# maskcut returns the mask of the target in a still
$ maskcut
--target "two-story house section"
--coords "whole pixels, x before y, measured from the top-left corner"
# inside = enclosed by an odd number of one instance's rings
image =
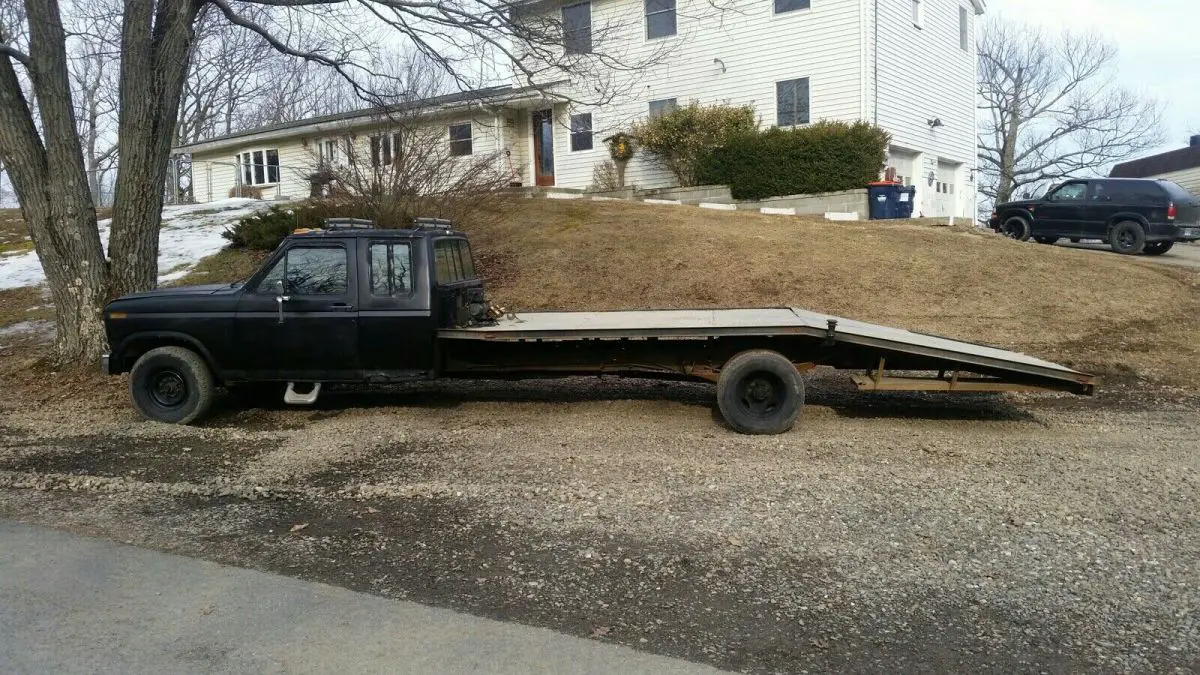
[[[533,119],[532,176],[539,185],[586,187],[592,179],[593,166],[608,157],[600,138],[628,127],[632,121],[687,102],[752,104],[764,126],[798,126],[821,120],[872,121],[891,133],[893,140],[886,163],[904,183],[918,187],[916,214],[972,216],[976,151],[975,102],[977,71],[975,24],[985,9],[984,0],[584,0],[562,0],[535,4],[568,27],[564,49],[593,48],[592,40],[580,38],[580,30],[597,25],[608,31],[600,48],[621,55],[626,62],[654,62],[640,72],[613,73],[614,89],[629,92],[602,106],[556,104],[550,112],[538,111]],[[627,171],[627,182],[642,187],[671,186],[672,176],[637,156]],[[562,92],[571,99],[588,100],[590,83],[573,82]],[[576,141],[584,128],[596,139],[582,145]]]
[[[974,216],[976,51],[975,25],[985,0],[533,0],[519,7],[521,17],[563,27],[563,52],[618,56],[623,64],[644,64],[638,68],[601,70],[593,82],[545,67],[544,79],[443,96],[411,104],[422,112],[412,118],[439,131],[453,156],[486,155],[517,184],[583,189],[592,184],[594,167],[610,157],[603,139],[637,121],[691,101],[753,105],[763,126],[797,127],[821,120],[873,121],[893,136],[886,163],[902,181],[917,188],[916,214]],[[198,201],[219,200],[244,185],[278,197],[304,197],[315,162],[333,163],[352,146],[375,162],[388,161],[386,130],[377,111],[359,111],[238,132],[175,149],[192,157],[193,194]],[[638,154],[627,168],[626,184],[646,188],[673,186],[673,176]],[[610,94],[597,101],[597,82]]]

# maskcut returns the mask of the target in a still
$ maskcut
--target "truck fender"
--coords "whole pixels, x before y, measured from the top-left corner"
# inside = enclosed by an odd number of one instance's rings
[[[200,341],[185,333],[172,331],[147,331],[132,334],[126,338],[112,350],[115,364],[114,373],[127,372],[132,368],[135,354],[140,354],[155,348],[165,346],[178,346],[188,348],[200,355],[214,374],[219,378],[221,371],[211,354]]]
[[[1119,212],[1111,217],[1105,225],[1105,236],[1108,237],[1112,229],[1116,224],[1127,221],[1135,222],[1141,225],[1146,234],[1150,234],[1150,225],[1148,220],[1143,216],[1137,213],[1131,212]]]

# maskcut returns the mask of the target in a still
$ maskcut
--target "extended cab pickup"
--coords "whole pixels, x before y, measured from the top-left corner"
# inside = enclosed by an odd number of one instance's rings
[[[323,385],[392,383],[443,378],[506,378],[604,374],[717,382],[717,402],[729,425],[743,433],[780,433],[790,429],[800,412],[805,391],[801,371],[819,365],[862,370],[853,380],[863,390],[986,391],[1037,389],[1092,394],[1094,377],[1022,354],[789,308],[615,312],[552,312],[502,316],[488,304],[467,237],[444,221],[420,218],[411,230],[385,230],[345,219],[289,236],[246,283],[161,289],[118,298],[106,307],[104,317],[111,352],[101,364],[107,374],[130,373],[131,398],[139,413],[153,420],[188,424],[208,413],[216,387],[276,382],[288,403],[314,403]],[[935,377],[890,377],[886,370],[928,371]]]

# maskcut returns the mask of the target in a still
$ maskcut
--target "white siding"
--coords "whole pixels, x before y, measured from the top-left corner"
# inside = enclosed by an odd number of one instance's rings
[[[871,118],[893,135],[893,144],[974,167],[976,151],[976,97],[975,14],[967,0],[923,0],[924,20],[922,29],[913,25],[911,0],[878,0],[878,55],[871,67],[877,67],[878,101],[872,101]],[[969,50],[960,49],[959,7],[967,7]],[[943,125],[932,129],[927,122],[939,118]],[[873,16],[867,19],[872,39],[874,34]]]
[[[764,126],[776,123],[775,86],[777,81],[810,77],[810,119],[857,120],[862,115],[862,4],[860,0],[814,0],[810,9],[774,15],[772,0],[739,1],[731,12],[717,13],[708,0],[679,0],[677,7],[677,35],[653,40],[644,39],[643,0],[596,0],[591,4],[594,33],[602,26],[619,27],[619,32],[608,40],[595,42],[596,51],[621,54],[626,62],[644,61],[660,48],[672,49],[666,61],[639,74],[615,73],[616,89],[631,92],[598,109],[579,109],[592,114],[596,142],[594,151],[570,153],[567,109],[556,110],[555,156],[557,186],[586,187],[592,180],[592,165],[607,158],[607,150],[600,140],[646,116],[650,100],[674,98],[682,105],[693,99],[706,103],[753,104]],[[635,157],[629,167],[625,182],[643,187],[660,187],[675,184],[670,175],[649,165],[643,157]],[[577,99],[596,95],[581,87]]]
[[[1200,198],[1200,167],[1197,167],[1189,169],[1166,173],[1153,177],[1174,182],[1188,190],[1195,196]]]

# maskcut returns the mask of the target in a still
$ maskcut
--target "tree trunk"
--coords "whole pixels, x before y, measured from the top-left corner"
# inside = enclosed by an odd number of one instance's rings
[[[1018,111],[1014,110],[1005,112],[1006,119],[1001,150],[999,178],[996,194],[996,203],[1010,202],[1015,187],[1016,157],[1016,149],[1020,132],[1020,117]]]
[[[197,3],[191,0],[126,0],[122,31],[123,55],[120,74],[119,165],[118,169],[110,246],[111,269],[110,290],[112,296],[154,288],[157,280],[158,243],[170,150],[174,137],[183,85],[188,69],[188,58],[194,37],[193,22],[198,11]]]
[[[106,345],[101,313],[107,290],[107,271],[79,143],[78,130],[70,97],[62,94],[70,89],[64,30],[56,3],[27,0],[30,54],[27,68],[36,97],[45,141],[44,145],[10,59],[0,59],[0,152],[20,200],[21,211],[50,286],[57,319],[56,353],[61,362],[91,361],[99,357]]]

